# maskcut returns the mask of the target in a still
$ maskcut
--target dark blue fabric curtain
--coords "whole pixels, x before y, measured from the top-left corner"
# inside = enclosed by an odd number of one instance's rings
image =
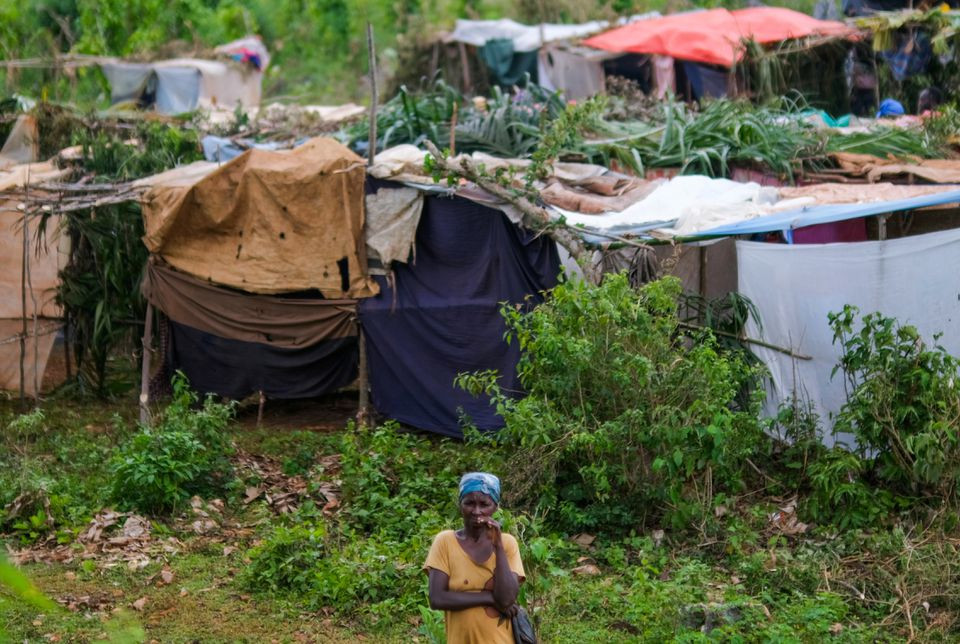
[[[367,340],[372,402],[380,413],[415,427],[460,438],[462,413],[482,430],[494,430],[504,424],[486,398],[476,398],[453,386],[457,373],[496,368],[502,375],[502,386],[519,391],[515,367],[520,354],[515,342],[509,345],[504,340],[505,325],[499,313],[500,302],[520,303],[533,296],[531,303],[539,302],[539,293],[555,285],[560,268],[556,245],[549,237],[535,235],[512,224],[503,213],[462,198],[428,196],[417,232],[415,263],[395,265],[395,288],[379,277],[381,295],[359,301],[359,315]]]
[[[171,321],[165,367],[171,375],[177,368],[184,372],[192,387],[203,394],[211,393],[238,400],[262,390],[269,399],[291,399],[315,397],[334,391],[353,382],[357,378],[358,348],[356,336],[322,341],[308,347],[288,348],[224,338]]]

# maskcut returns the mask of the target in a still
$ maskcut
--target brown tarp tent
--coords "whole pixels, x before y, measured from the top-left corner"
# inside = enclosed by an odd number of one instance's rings
[[[142,201],[146,234],[143,241],[149,250],[179,270],[214,283],[253,293],[269,294],[317,289],[328,299],[370,297],[379,291],[368,275],[364,249],[364,195],[365,165],[362,159],[331,138],[316,138],[290,151],[250,150],[211,172],[201,172],[196,164],[154,178]]]

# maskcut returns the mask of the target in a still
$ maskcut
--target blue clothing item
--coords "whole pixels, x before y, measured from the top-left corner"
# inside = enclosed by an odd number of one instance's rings
[[[881,54],[888,64],[894,79],[901,82],[911,76],[921,74],[925,72],[933,56],[932,44],[928,35],[922,32],[899,36],[897,40],[897,47]]]
[[[891,116],[900,116],[906,114],[902,104],[894,99],[887,98],[882,101],[880,105],[879,110],[876,115],[876,118],[879,118]]]
[[[480,492],[487,495],[499,506],[500,500],[500,482],[499,478],[492,474],[481,472],[472,472],[463,475],[460,481],[459,488],[459,499],[461,502],[466,495],[472,492]]]

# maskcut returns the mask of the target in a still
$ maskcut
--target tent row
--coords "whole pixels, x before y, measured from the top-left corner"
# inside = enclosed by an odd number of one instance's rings
[[[160,355],[153,365],[158,382],[181,369],[199,391],[238,399],[258,392],[268,399],[311,398],[353,384],[358,374],[360,335],[365,337],[371,401],[380,414],[423,429],[457,437],[466,423],[493,430],[502,423],[486,400],[475,398],[453,386],[458,373],[497,368],[507,389],[520,389],[514,372],[519,348],[504,341],[501,302],[532,307],[563,273],[574,279],[578,267],[550,237],[524,228],[514,206],[468,183],[451,187],[434,183],[423,170],[423,153],[409,145],[383,151],[371,166],[334,140],[319,138],[288,151],[248,150],[228,163],[199,162],[137,181],[150,257],[142,287],[143,296],[161,316]],[[947,348],[960,353],[953,327],[960,318],[951,267],[958,256],[960,186],[871,184],[774,187],[694,176],[645,181],[590,164],[560,163],[537,188],[551,216],[573,228],[597,249],[593,261],[613,271],[630,263],[629,255],[649,251],[610,243],[614,238],[644,240],[689,290],[710,298],[737,291],[756,303],[762,321],[748,329],[748,336],[778,348],[752,347],[770,370],[770,410],[802,389],[825,418],[839,406],[841,385],[829,379],[838,351],[828,333],[826,314],[849,303],[895,315],[929,335],[943,331]],[[0,205],[3,227],[1,386],[19,388],[18,340],[25,319],[30,322],[27,337],[39,374],[25,374],[28,391],[40,380],[59,324],[53,292],[63,256],[54,218],[49,221],[42,252],[31,252],[31,301],[39,305],[37,322],[21,307],[22,211],[14,191]],[[20,165],[0,177],[12,191],[26,183],[26,174]],[[474,161],[523,167],[529,162],[476,156]]]

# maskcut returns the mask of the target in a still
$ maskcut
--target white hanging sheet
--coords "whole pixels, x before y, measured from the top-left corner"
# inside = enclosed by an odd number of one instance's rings
[[[948,231],[879,242],[838,243],[817,245],[790,245],[737,241],[739,292],[751,299],[761,313],[762,331],[752,322],[748,325],[748,335],[813,358],[809,360],[794,359],[780,352],[755,345],[751,350],[768,366],[770,377],[766,412],[773,415],[781,401],[789,401],[795,391],[811,400],[827,431],[826,444],[832,444],[830,415],[838,411],[847,398],[842,371],[831,379],[831,371],[839,361],[841,350],[834,342],[826,315],[841,310],[846,303],[859,307],[862,315],[877,311],[916,327],[928,342],[935,333],[944,333],[938,342],[954,355],[960,355],[960,228]],[[852,437],[841,436],[837,438],[852,446]]]

